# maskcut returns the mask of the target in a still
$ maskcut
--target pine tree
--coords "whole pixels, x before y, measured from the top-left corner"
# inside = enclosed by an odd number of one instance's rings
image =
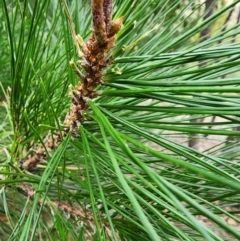
[[[163,1],[117,0],[39,1],[27,0],[10,2],[2,0],[0,14],[6,37],[0,43],[3,50],[1,73],[5,69],[1,86],[5,96],[3,105],[5,113],[1,114],[0,167],[0,240],[100,240],[153,241],[239,240],[239,193],[240,189],[239,170],[239,82],[239,6],[238,1],[189,1],[169,0]],[[8,60],[9,68],[5,67]]]

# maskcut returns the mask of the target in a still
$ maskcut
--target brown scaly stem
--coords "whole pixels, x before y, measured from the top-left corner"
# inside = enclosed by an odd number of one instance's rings
[[[103,4],[104,19],[106,26],[106,30],[108,33],[111,25],[112,13],[112,0],[105,0]]]
[[[74,36],[77,44],[77,50],[81,49],[82,53],[78,51],[79,59],[76,65],[72,60],[70,64],[80,80],[76,86],[70,86],[70,94],[71,102],[70,111],[66,116],[64,122],[65,130],[58,132],[53,137],[49,133],[45,139],[45,148],[39,145],[33,155],[30,155],[25,159],[20,162],[20,167],[29,171],[36,169],[38,163],[46,159],[47,157],[46,148],[50,152],[58,146],[66,135],[71,131],[73,137],[78,135],[78,128],[84,121],[84,112],[88,110],[87,100],[97,98],[98,94],[94,89],[103,82],[103,70],[111,63],[112,59],[105,57],[114,46],[115,42],[115,36],[121,28],[123,19],[122,17],[114,21],[111,20],[112,16],[112,0],[91,0],[93,33],[89,40],[85,44],[80,35]],[[77,68],[79,67],[83,70],[84,74]]]
[[[91,210],[88,209],[77,204],[71,205],[69,203],[62,201],[48,201],[41,198],[38,199],[38,204],[45,207],[46,208],[52,211],[49,213],[55,213],[56,211],[57,210],[66,214],[67,214],[72,221],[73,222],[77,220],[82,222],[82,227],[84,230],[84,237],[88,240],[90,241],[94,235],[96,231],[96,224]],[[27,183],[22,183],[18,186],[18,190],[25,196],[30,200],[33,201],[35,198],[35,190]],[[113,235],[111,229],[110,225],[105,221],[106,217],[105,218],[103,213],[103,219],[101,223],[109,237],[109,240],[112,240]],[[46,212],[42,214],[48,215],[45,217],[47,220],[51,220],[50,214]],[[115,218],[119,218],[121,217],[117,217]]]

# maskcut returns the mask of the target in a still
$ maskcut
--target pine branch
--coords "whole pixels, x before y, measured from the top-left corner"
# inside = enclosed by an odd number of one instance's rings
[[[46,159],[48,155],[47,155],[46,151],[52,152],[50,151],[59,146],[65,136],[71,131],[73,137],[78,135],[78,128],[84,121],[84,112],[89,109],[87,102],[88,99],[93,99],[99,96],[98,94],[94,89],[103,82],[103,70],[113,61],[111,57],[105,57],[114,46],[115,42],[115,36],[121,28],[123,19],[122,17],[112,22],[112,0],[92,0],[92,17],[93,33],[89,40],[85,43],[80,35],[75,35],[73,28],[72,20],[70,26],[77,47],[79,59],[76,65],[72,60],[70,63],[71,67],[79,78],[79,83],[75,86],[69,86],[71,102],[70,111],[66,116],[64,122],[65,129],[54,134],[53,139],[51,133],[48,134],[44,143],[45,147],[41,145],[36,147],[33,155],[29,155],[26,159],[21,160],[20,165],[21,169],[25,169],[29,171],[36,169],[38,163]],[[84,75],[78,68],[79,66],[85,73]],[[70,17],[69,12],[66,14]]]
[[[42,198],[39,198],[38,202],[39,206],[44,206],[50,210],[51,210],[51,213],[62,212],[63,212],[69,216],[73,221],[77,219],[82,221],[82,223],[84,231],[84,237],[88,240],[90,241],[96,232],[96,225],[92,211],[77,204],[70,205],[70,204],[64,201],[52,201],[46,200]],[[20,192],[30,200],[33,201],[35,197],[35,190],[27,183],[21,183],[18,188]],[[110,226],[107,221],[100,220],[98,224],[108,235],[110,241],[113,236]]]

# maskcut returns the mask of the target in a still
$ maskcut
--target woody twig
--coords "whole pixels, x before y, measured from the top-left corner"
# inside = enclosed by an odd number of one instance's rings
[[[62,201],[54,201],[46,200],[42,198],[39,198],[38,201],[39,206],[43,206],[49,210],[51,210],[51,212],[50,213],[46,212],[48,220],[51,218],[49,213],[53,214],[52,218],[54,219],[54,214],[57,212],[62,212],[66,214],[72,221],[76,221],[77,220],[82,222],[82,227],[84,230],[84,237],[88,240],[90,241],[94,235],[96,231],[96,225],[97,225],[101,226],[101,230],[105,230],[109,237],[109,241],[110,239],[111,241],[113,236],[111,228],[109,224],[106,220],[106,215],[104,215],[103,213],[101,222],[97,223],[95,222],[98,220],[94,220],[94,217],[91,209],[85,207],[85,208],[81,206],[78,204],[74,204],[70,205],[69,203]],[[18,188],[19,191],[30,200],[33,201],[35,198],[35,191],[30,184],[26,183],[21,183]],[[120,217],[115,217],[118,218]]]
[[[91,0],[92,16],[92,22],[93,30],[92,35],[89,40],[85,43],[80,35],[74,34],[75,41],[78,52],[79,59],[76,63],[72,61],[69,63],[79,78],[79,83],[75,86],[70,86],[70,94],[71,102],[70,111],[66,116],[64,122],[64,130],[58,132],[52,137],[51,133],[46,137],[45,144],[45,148],[42,146],[38,147],[34,154],[21,161],[21,168],[30,171],[36,169],[38,163],[47,158],[46,148],[51,150],[58,147],[64,137],[71,131],[73,137],[77,135],[79,127],[84,121],[84,112],[89,109],[87,102],[88,99],[92,99],[98,97],[98,93],[94,89],[102,83],[103,83],[103,70],[111,63],[112,59],[111,57],[105,57],[114,46],[115,42],[115,36],[121,28],[123,19],[122,17],[112,22],[112,0]]]

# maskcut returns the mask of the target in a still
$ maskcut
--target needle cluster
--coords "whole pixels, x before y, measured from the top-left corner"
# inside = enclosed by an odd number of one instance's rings
[[[64,122],[65,130],[57,133],[53,136],[49,134],[46,138],[45,143],[45,147],[41,146],[37,148],[33,155],[29,155],[28,158],[21,161],[20,167],[29,171],[34,170],[39,162],[43,161],[47,157],[46,150],[52,149],[56,148],[70,131],[74,137],[78,134],[79,125],[83,124],[84,118],[84,112],[89,109],[87,102],[90,99],[96,98],[98,94],[95,88],[103,82],[103,71],[113,60],[111,56],[108,56],[109,51],[114,47],[115,41],[115,36],[121,28],[123,19],[122,17],[112,21],[112,0],[92,0],[91,4],[92,10],[92,23],[93,31],[89,40],[85,43],[80,35],[76,35],[75,38],[77,45],[79,59],[76,63],[72,61],[69,63],[79,78],[79,83],[75,86],[69,86],[70,92],[71,104],[69,113],[66,116]]]

